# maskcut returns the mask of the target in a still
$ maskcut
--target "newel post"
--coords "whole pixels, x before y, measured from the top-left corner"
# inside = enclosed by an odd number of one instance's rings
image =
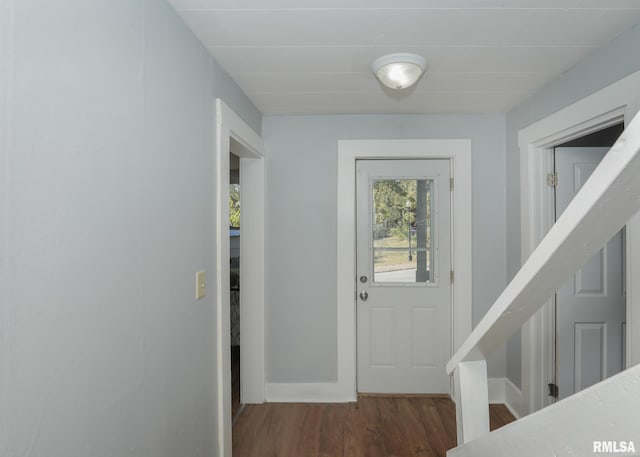
[[[489,421],[488,384],[486,360],[477,360],[475,361],[461,362],[454,371],[454,376],[456,404],[456,418],[458,447],[490,432]]]

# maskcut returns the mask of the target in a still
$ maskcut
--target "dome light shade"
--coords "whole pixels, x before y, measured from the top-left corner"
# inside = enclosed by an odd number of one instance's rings
[[[392,89],[404,89],[409,87],[416,83],[423,73],[426,68],[426,62],[424,58],[416,54],[404,53],[397,53],[383,56],[377,59],[373,62],[371,67],[373,72],[382,84]]]

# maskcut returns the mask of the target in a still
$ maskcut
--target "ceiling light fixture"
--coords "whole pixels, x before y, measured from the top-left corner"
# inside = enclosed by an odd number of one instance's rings
[[[427,66],[424,58],[418,55],[409,53],[397,53],[385,55],[379,58],[373,62],[371,67],[373,72],[382,84],[392,89],[405,89],[415,84],[422,75]]]

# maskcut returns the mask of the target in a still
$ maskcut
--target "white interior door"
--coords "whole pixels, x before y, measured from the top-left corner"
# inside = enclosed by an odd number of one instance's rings
[[[571,278],[557,293],[556,321],[557,381],[559,389],[559,399],[565,398],[622,370],[625,342],[626,301],[624,288],[623,243],[620,231]],[[555,148],[555,163],[558,180],[556,191],[556,218],[558,218],[610,148]]]
[[[450,355],[451,284],[450,280],[451,224],[450,171],[448,160],[357,160],[357,313],[358,391],[373,393],[449,393],[449,378],[445,371],[445,365]]]

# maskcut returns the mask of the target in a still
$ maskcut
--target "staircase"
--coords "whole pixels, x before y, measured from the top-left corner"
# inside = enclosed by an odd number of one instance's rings
[[[601,455],[625,454],[630,453],[637,455],[640,450],[640,410],[640,364],[550,406],[451,450],[446,455],[450,457],[475,456],[516,456],[520,457],[561,456],[588,456]]]
[[[640,402],[640,366],[632,368],[579,393],[494,432],[489,432],[486,356],[510,337],[594,254],[640,209],[640,116],[636,116],[631,122],[579,192],[474,330],[447,364],[447,372],[454,377],[457,420],[458,447],[448,452],[448,456],[488,456],[515,455],[514,450],[520,456],[598,455],[612,449],[628,449],[628,440],[640,448]]]

